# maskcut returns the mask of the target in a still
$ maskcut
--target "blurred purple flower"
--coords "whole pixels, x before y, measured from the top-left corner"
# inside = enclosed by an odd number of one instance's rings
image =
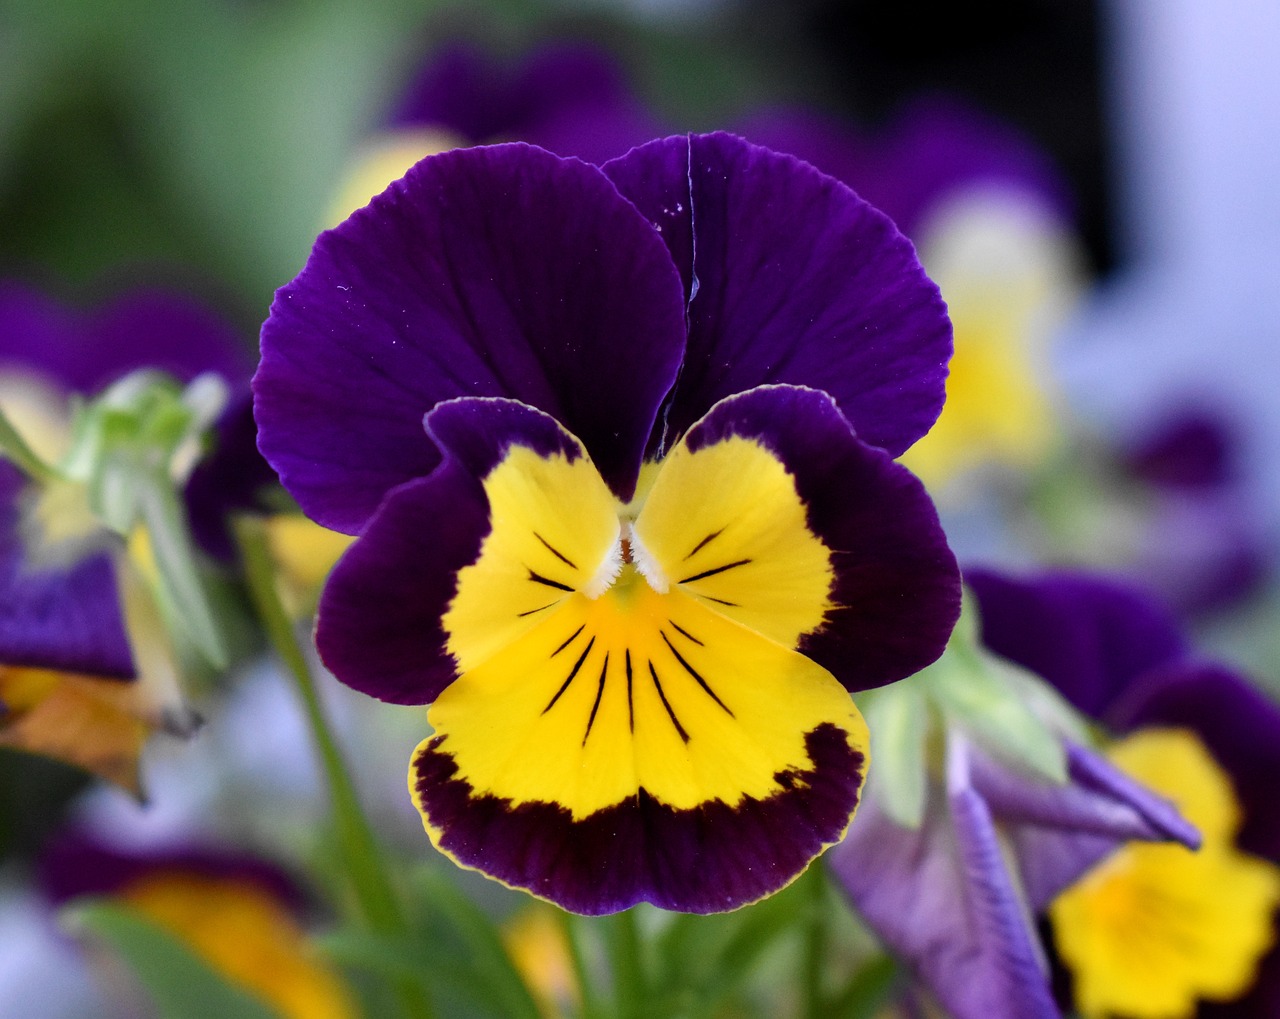
[[[1172,613],[1142,589],[1098,574],[1051,572],[1019,579],[979,570],[965,570],[965,580],[980,601],[983,642],[994,651],[1046,678],[1077,708],[1123,734],[1147,726],[1177,727],[1192,730],[1230,777],[1245,817],[1236,842],[1245,851],[1280,864],[1280,818],[1274,808],[1276,783],[1280,780],[1280,707],[1244,677],[1226,667],[1197,657]],[[1198,1015],[1266,1019],[1280,1013],[1280,951],[1273,949],[1263,960],[1256,984],[1244,998],[1230,1004],[1203,1004]]]
[[[799,108],[768,109],[749,115],[739,127],[743,134],[756,142],[796,155],[846,183],[867,200],[890,216],[902,231],[919,244],[935,213],[963,194],[988,190],[1027,196],[1065,223],[1073,218],[1073,201],[1064,176],[1041,149],[1016,129],[947,96],[929,96],[907,105],[884,127],[871,131],[844,119]]]
[[[1224,415],[1205,406],[1173,411],[1116,454],[1121,469],[1141,487],[1138,494],[1145,523],[1125,572],[1157,591],[1182,615],[1192,617],[1232,608],[1261,588],[1274,566],[1261,518],[1251,498],[1239,462],[1240,438]]]
[[[431,55],[407,88],[389,123],[394,130],[418,127],[442,128],[473,144],[503,141],[527,141],[564,156],[575,156],[596,164],[621,155],[637,145],[670,132],[633,91],[617,58],[595,44],[562,40],[544,44],[516,62],[502,59],[476,46],[460,42],[450,43]]]
[[[882,808],[874,781],[845,841],[830,852],[830,868],[872,929],[956,1019],[1058,1019],[1047,964],[1035,930],[1034,914],[1104,856],[1128,840],[1177,841],[1192,847],[1198,844],[1197,833],[1168,802],[1133,782],[1093,751],[1064,738],[1068,781],[1061,785],[1028,775],[954,730],[948,733],[944,788],[933,786],[921,826],[913,830],[892,819]]]

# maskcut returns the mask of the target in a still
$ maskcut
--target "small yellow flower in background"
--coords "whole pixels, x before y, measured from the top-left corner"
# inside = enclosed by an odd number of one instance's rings
[[[362,207],[394,181],[403,176],[412,165],[423,158],[467,144],[466,140],[448,130],[429,127],[414,127],[388,131],[365,144],[355,158],[354,164],[343,179],[336,195],[328,210],[326,221],[328,225],[336,225],[357,209]]]
[[[294,617],[299,617],[312,611],[321,586],[338,559],[354,539],[350,536],[319,526],[300,514],[276,514],[266,519],[265,528],[270,551],[279,571],[278,588],[287,611]]]
[[[503,927],[503,940],[515,966],[537,1000],[544,1016],[555,1017],[576,1013],[579,1001],[579,990],[575,979],[566,935],[555,910],[540,903],[519,910]]]
[[[332,971],[309,955],[302,931],[286,906],[263,889],[242,880],[175,871],[161,871],[138,879],[121,891],[121,898],[147,917],[182,939],[215,969],[268,1002],[286,1019],[348,1019],[358,1014],[344,986]]]
[[[1083,280],[1078,243],[1062,223],[1040,206],[1013,193],[976,191],[947,203],[929,218],[921,231],[920,250],[922,261],[943,292],[953,325],[955,344],[943,412],[930,432],[906,453],[902,460],[932,488],[943,487],[971,470],[991,465],[1026,471],[1047,460],[1058,440],[1058,410],[1049,382],[1049,356],[1052,337],[1074,305]]]
[[[1115,854],[1052,903],[1050,915],[1060,953],[1074,975],[1075,997],[1086,1019],[1121,1016],[1137,1019],[1182,1019],[1193,1016],[1200,1000],[1229,1001],[1243,994],[1253,982],[1258,961],[1274,942],[1272,915],[1280,899],[1280,868],[1234,848],[1241,815],[1229,779],[1193,734],[1185,730],[1143,729],[1116,744],[1109,756],[1125,772],[1170,797],[1203,834],[1203,847],[1196,854],[1176,845],[1131,844]]]

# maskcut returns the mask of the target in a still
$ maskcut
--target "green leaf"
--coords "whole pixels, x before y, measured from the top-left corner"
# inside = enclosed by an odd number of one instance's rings
[[[535,1000],[509,955],[494,921],[456,886],[452,880],[435,868],[424,868],[415,876],[414,887],[428,908],[454,928],[466,947],[469,960],[479,978],[502,1007],[503,1014],[514,1018],[540,1019],[541,1013]]]
[[[123,958],[149,993],[163,1019],[282,1019],[280,1013],[244,990],[230,983],[170,932],[123,905],[103,900],[81,900],[62,912],[64,922],[75,931],[84,931],[106,943]]]

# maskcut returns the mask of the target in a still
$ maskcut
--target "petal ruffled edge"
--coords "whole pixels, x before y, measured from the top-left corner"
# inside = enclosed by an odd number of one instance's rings
[[[428,157],[339,226],[321,235],[299,277],[278,292],[262,334],[262,359],[254,384],[260,448],[309,517],[331,528],[357,534],[389,490],[435,469],[440,453],[421,431],[421,416],[442,400],[473,396],[514,397],[550,413],[583,441],[612,490],[629,499],[658,410],[679,369],[685,343],[685,312],[678,275],[659,235],[598,169],[525,144],[455,150]]]
[[[951,354],[951,328],[941,296],[920,265],[913,248],[888,219],[843,184],[795,158],[753,145],[736,136],[719,133],[674,137],[646,144],[604,165],[603,170],[661,233],[682,276],[689,303],[689,344],[682,373],[650,449],[661,450],[668,438],[680,435],[721,398],[765,384],[784,383],[820,388],[832,395],[864,441],[899,455],[928,430],[942,409],[947,362]]]
[[[801,638],[797,648],[833,673],[849,690],[862,690],[899,680],[922,669],[940,656],[960,613],[960,573],[928,494],[918,479],[883,452],[859,440],[830,395],[798,386],[764,386],[723,400],[689,431],[685,441],[693,452],[733,435],[755,440],[769,449],[792,475],[812,532],[830,551],[834,576],[828,597],[831,606],[821,627]]]

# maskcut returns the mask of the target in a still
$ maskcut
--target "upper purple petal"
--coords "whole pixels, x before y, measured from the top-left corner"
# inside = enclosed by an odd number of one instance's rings
[[[1225,667],[1197,662],[1178,662],[1153,670],[1141,677],[1115,707],[1110,718],[1122,730],[1152,725],[1185,727],[1195,732],[1230,776],[1245,816],[1238,843],[1245,850],[1280,862],[1280,813],[1275,809],[1276,789],[1280,782],[1280,707],[1251,683]]]
[[[687,433],[686,441],[693,452],[733,434],[758,441],[775,454],[791,474],[806,511],[809,528],[833,554],[834,580],[829,598],[833,605],[822,627],[802,639],[798,649],[830,671],[850,690],[865,689],[901,679],[920,670],[940,656],[960,611],[959,573],[931,501],[919,480],[882,451],[858,440],[828,394],[791,386],[761,387],[722,401]]]
[[[937,288],[924,274],[912,248],[887,219],[843,185],[792,157],[780,155],[724,133],[670,138],[645,145],[605,165],[604,170],[661,232],[680,271],[689,297],[689,345],[681,375],[654,445],[658,446],[685,431],[720,399],[767,383],[787,383],[830,392],[863,440],[898,455],[929,429],[941,409],[951,342],[950,324]]]
[[[7,461],[0,461],[0,664],[30,667],[126,679],[135,677],[134,660],[123,617],[114,565],[108,551],[93,551],[71,564],[45,567],[31,564],[21,532],[21,500],[27,479]]]
[[[1018,579],[979,569],[965,569],[964,578],[979,602],[983,643],[993,651],[1039,674],[1055,686],[1080,712],[1102,718],[1116,697],[1143,671],[1183,656],[1187,647],[1174,616],[1136,587],[1085,574],[1047,572],[1033,577]]]
[[[389,702],[428,704],[456,677],[454,661],[447,651],[442,619],[457,590],[456,574],[475,560],[490,529],[489,504],[480,482],[516,443],[543,455],[561,453],[571,460],[583,455],[582,447],[549,416],[511,400],[465,398],[443,403],[427,416],[426,426],[447,457],[433,474],[392,491],[359,538],[341,558],[328,579],[317,609],[316,643],[324,662],[344,684]]]
[[[678,276],[658,235],[597,169],[529,146],[513,144],[447,152],[424,160],[368,206],[319,238],[303,273],[279,291],[262,333],[262,362],[254,382],[261,449],[306,512],[325,526],[354,533],[362,527],[389,489],[433,470],[440,454],[421,429],[422,416],[440,401],[463,396],[509,396],[548,411],[584,442],[605,479],[620,498],[630,497],[659,404],[675,379],[684,345],[684,312]]]

